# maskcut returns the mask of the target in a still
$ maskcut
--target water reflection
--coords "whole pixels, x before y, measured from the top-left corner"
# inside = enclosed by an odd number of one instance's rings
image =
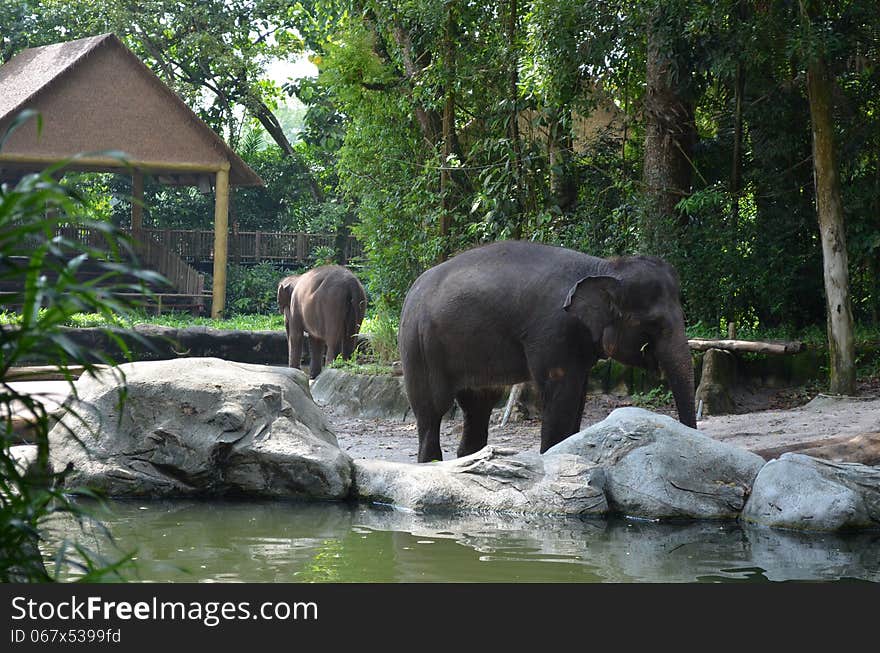
[[[232,502],[148,502],[115,501],[102,518],[122,551],[136,549],[136,571],[127,575],[141,581],[370,582],[708,582],[859,579],[880,582],[880,532],[847,536],[805,535],[712,522],[667,524],[620,520],[496,516],[427,516],[362,505]],[[96,530],[85,543],[110,555],[112,544]],[[73,529],[72,524],[58,523],[55,535]]]

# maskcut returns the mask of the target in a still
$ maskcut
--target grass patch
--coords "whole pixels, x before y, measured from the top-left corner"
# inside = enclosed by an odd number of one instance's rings
[[[205,327],[226,330],[284,330],[284,320],[282,315],[278,314],[259,315],[261,314],[239,315],[221,320],[214,320],[208,317],[195,317],[185,313],[168,313],[158,316],[140,312],[134,312],[130,315],[124,316],[111,315],[107,316],[96,313],[79,313],[71,315],[62,326],[83,328],[94,327],[110,327],[125,328],[143,324],[176,328]],[[8,325],[19,324],[21,320],[21,314],[3,311],[0,315],[0,324]]]
[[[373,356],[379,363],[387,365],[399,359],[398,343],[397,338],[399,322],[399,317],[385,310],[377,310],[374,314],[365,318],[362,324],[360,331],[369,341]]]
[[[635,406],[648,409],[654,409],[668,405],[673,402],[673,396],[671,391],[665,388],[658,386],[644,393],[635,393],[630,396],[631,403]]]
[[[368,360],[358,359],[358,354],[356,351],[350,359],[344,359],[341,355],[334,361],[330,365],[331,368],[340,370],[355,374],[377,376],[384,376],[391,375],[393,371],[390,365]]]

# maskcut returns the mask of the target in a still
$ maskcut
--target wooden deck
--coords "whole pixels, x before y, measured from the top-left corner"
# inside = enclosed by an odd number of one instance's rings
[[[171,282],[171,287],[153,288],[154,293],[150,305],[160,314],[164,309],[189,310],[196,314],[205,313],[211,305],[211,290],[205,287],[205,275],[195,268],[213,262],[214,232],[210,230],[141,229],[133,244],[135,250],[145,267],[155,270]],[[314,250],[319,247],[335,248],[336,235],[299,232],[232,232],[229,236],[229,262],[246,265],[269,261],[280,266],[296,267],[314,264]],[[101,249],[104,244],[104,234],[84,227],[69,226],[60,228],[57,235]],[[345,247],[345,263],[363,255],[362,248],[356,239],[348,237]],[[4,299],[14,299],[15,292],[1,292],[11,296]],[[17,291],[12,288],[0,288],[0,291]]]
[[[336,238],[335,234],[321,234],[301,232],[265,232],[242,231],[230,233],[228,243],[229,261],[233,263],[249,264],[267,261],[294,266],[313,262],[313,254],[316,247],[335,247]],[[144,229],[143,233],[173,251],[182,259],[190,263],[203,263],[213,260],[214,233],[210,230]],[[345,262],[362,256],[363,252],[359,242],[353,237],[347,237],[344,255]]]

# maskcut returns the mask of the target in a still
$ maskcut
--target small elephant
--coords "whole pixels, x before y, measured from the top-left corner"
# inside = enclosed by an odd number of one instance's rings
[[[364,288],[356,276],[347,269],[337,265],[324,265],[302,274],[285,277],[278,283],[277,294],[280,312],[284,315],[288,344],[288,366],[299,369],[302,357],[303,332],[308,333],[310,353],[310,378],[315,379],[323,368],[325,346],[327,365],[341,353],[346,359],[351,356],[356,346],[358,333],[366,311],[366,296]]]
[[[627,364],[664,372],[672,390],[681,423],[695,428],[693,364],[686,336],[677,272],[659,258],[640,256],[602,259],[564,248],[523,241],[502,241],[466,251],[426,271],[416,280],[405,298],[399,329],[399,345],[407,393],[417,421],[420,462],[443,459],[438,438],[441,419],[456,398],[465,418],[458,453],[462,457],[486,446],[490,413],[501,397],[504,386],[530,380],[538,387],[542,401],[541,453],[581,429],[589,371],[599,358],[613,358]]]

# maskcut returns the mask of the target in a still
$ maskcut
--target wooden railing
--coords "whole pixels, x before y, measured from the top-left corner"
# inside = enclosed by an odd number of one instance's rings
[[[164,276],[171,283],[171,288],[152,288],[152,299],[161,314],[163,301],[168,306],[184,306],[198,313],[202,312],[211,295],[205,291],[204,276],[180,257],[177,253],[142,230],[132,239],[134,251],[143,266]],[[106,244],[102,233],[85,227],[71,226],[64,226],[58,229],[58,235],[102,250]]]
[[[145,266],[158,272],[168,279],[179,294],[188,296],[201,297],[205,295],[204,286],[204,275],[200,273],[163,244],[150,237],[145,237],[134,241],[135,250]]]
[[[294,264],[311,262],[316,247],[335,248],[336,238],[335,234],[320,234],[300,232],[265,232],[242,231],[230,233],[228,242],[229,262],[250,263],[265,261]],[[183,259],[190,262],[204,262],[213,260],[214,232],[209,230],[153,229],[146,229],[142,231],[178,254]],[[345,262],[360,256],[364,253],[359,242],[353,237],[347,237],[344,253]]]

